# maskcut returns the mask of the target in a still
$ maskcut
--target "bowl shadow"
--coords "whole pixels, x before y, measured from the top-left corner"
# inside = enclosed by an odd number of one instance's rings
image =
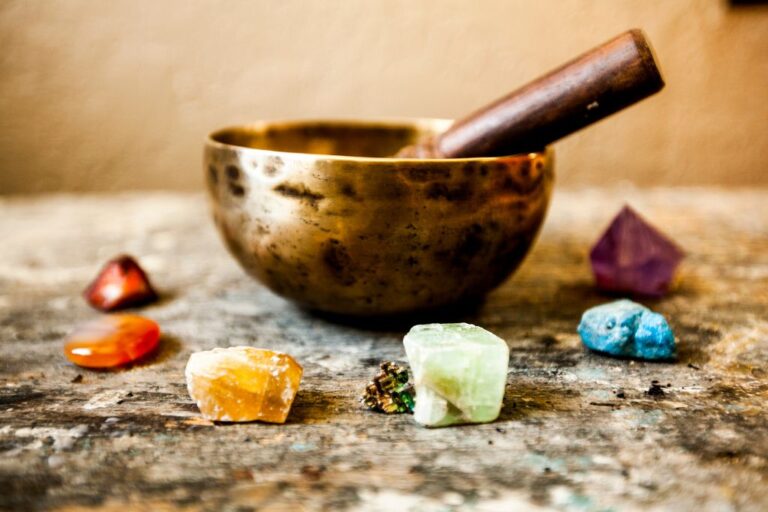
[[[477,318],[485,303],[485,297],[466,300],[441,307],[405,313],[373,316],[353,316],[326,312],[312,309],[299,308],[304,312],[314,318],[333,324],[370,331],[385,332],[401,331],[405,332],[416,324],[470,322]]]

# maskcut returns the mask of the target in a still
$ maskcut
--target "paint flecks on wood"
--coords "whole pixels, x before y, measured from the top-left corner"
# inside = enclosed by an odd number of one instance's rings
[[[0,508],[41,510],[67,507],[181,509],[373,509],[395,505],[404,510],[504,510],[539,507],[567,510],[725,508],[760,511],[768,508],[764,482],[768,475],[768,323],[764,317],[768,306],[768,191],[590,189],[557,192],[541,238],[517,274],[473,310],[439,320],[472,321],[508,341],[511,359],[504,407],[497,423],[432,431],[415,425],[409,415],[388,416],[366,411],[358,399],[379,360],[405,361],[400,339],[412,323],[423,320],[336,323],[293,307],[247,278],[226,253],[215,233],[203,197],[165,194],[0,199],[0,434]],[[648,305],[667,316],[678,337],[680,358],[674,363],[652,363],[613,359],[584,351],[575,330],[584,308],[610,300],[593,289],[586,252],[616,211],[627,201],[681,243],[689,256],[672,295]],[[127,250],[140,257],[165,294],[159,303],[140,310],[167,332],[156,355],[124,371],[85,372],[65,362],[61,339],[77,323],[96,315],[78,296],[104,258]],[[229,345],[252,345],[291,353],[306,371],[286,425],[218,424],[202,419],[184,386],[183,369],[191,352]]]

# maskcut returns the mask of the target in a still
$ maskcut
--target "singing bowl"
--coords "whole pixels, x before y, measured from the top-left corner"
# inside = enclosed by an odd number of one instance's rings
[[[323,121],[265,122],[222,129],[211,134],[205,146],[204,164],[214,220],[230,252],[249,274],[278,294],[308,308],[345,315],[384,315],[408,313],[477,300],[506,279],[519,265],[531,246],[545,217],[554,181],[552,149],[504,157],[424,160],[391,157],[399,148],[446,129],[452,121],[433,119],[395,121]]]

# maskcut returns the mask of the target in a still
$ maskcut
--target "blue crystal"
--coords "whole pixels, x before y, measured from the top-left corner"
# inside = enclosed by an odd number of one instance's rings
[[[589,309],[583,315],[577,330],[585,346],[591,350],[617,356],[651,360],[661,360],[675,358],[675,339],[672,331],[664,317],[637,303],[627,300],[619,300]]]

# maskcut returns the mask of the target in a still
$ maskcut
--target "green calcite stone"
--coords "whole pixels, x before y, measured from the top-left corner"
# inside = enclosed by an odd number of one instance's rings
[[[414,419],[425,426],[443,426],[461,423],[480,423],[493,421],[498,417],[502,404],[506,382],[509,359],[509,350],[504,340],[479,327],[464,323],[451,324],[431,324],[414,326],[404,338],[405,349],[410,365],[416,391]]]

